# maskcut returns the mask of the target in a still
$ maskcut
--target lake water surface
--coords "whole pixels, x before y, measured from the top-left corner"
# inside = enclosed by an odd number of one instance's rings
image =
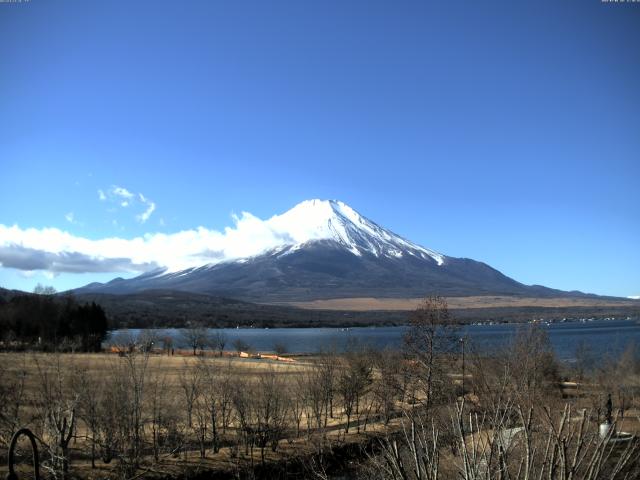
[[[240,339],[250,345],[253,350],[261,352],[273,351],[275,343],[284,345],[289,353],[313,353],[331,349],[342,350],[351,342],[355,341],[361,345],[370,345],[379,349],[401,347],[407,327],[359,327],[346,329],[332,328],[284,328],[262,329],[243,328],[237,329],[209,329],[209,333],[223,332],[227,340],[225,350],[233,350],[233,340]],[[573,360],[577,346],[581,344],[588,346],[591,353],[596,356],[607,355],[618,356],[631,342],[640,346],[640,323],[635,320],[595,320],[587,323],[575,322],[557,323],[541,326],[548,332],[550,340],[559,358],[565,360]],[[496,325],[472,325],[460,327],[459,335],[468,337],[468,342],[483,352],[498,349],[508,344],[522,324],[498,324]],[[156,329],[142,330],[132,329],[127,331],[115,330],[106,343],[118,343],[118,339],[125,335],[139,335],[144,332],[153,333],[157,338],[172,337],[175,348],[187,348],[181,329]]]

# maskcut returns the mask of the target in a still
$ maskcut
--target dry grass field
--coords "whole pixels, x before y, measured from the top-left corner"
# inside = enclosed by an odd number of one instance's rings
[[[107,465],[99,460],[104,444],[98,448],[94,469],[89,456],[91,439],[103,435],[91,430],[85,402],[86,385],[96,389],[96,408],[105,408],[105,422],[116,421],[107,410],[119,411],[124,402],[131,402],[119,388],[124,381],[129,392],[140,388],[141,401],[138,406],[127,403],[124,418],[140,407],[141,433],[144,439],[138,467],[150,475],[178,476],[186,470],[231,472],[254,465],[299,459],[317,452],[318,442],[340,445],[368,442],[372,436],[398,427],[397,418],[382,422],[379,413],[380,405],[372,390],[359,400],[360,412],[350,412],[350,431],[346,432],[346,417],[337,392],[333,393],[335,406],[319,405],[320,411],[307,403],[307,395],[302,390],[320,382],[319,370],[322,359],[305,356],[290,362],[210,355],[196,356],[181,352],[171,356],[157,353],[120,356],[114,353],[49,354],[45,353],[0,353],[0,384],[20,381],[21,401],[19,425],[28,425],[47,445],[55,442],[51,432],[44,427],[51,403],[59,403],[68,419],[75,411],[76,419],[69,455],[74,475],[84,478],[116,477],[123,475],[116,460]],[[252,441],[250,450],[242,448],[245,427],[240,415],[247,415],[254,429],[262,422],[279,422],[278,449],[272,448],[271,440],[261,452],[257,441]],[[209,398],[228,396],[229,419],[224,432],[219,432],[219,452],[213,451],[211,445],[212,425]],[[155,447],[155,430],[162,430],[164,436],[170,431],[180,437],[170,446]],[[4,465],[9,432],[5,431],[0,444],[0,459]],[[261,417],[267,396],[271,405],[270,419]],[[243,402],[254,407],[251,412],[231,413],[233,409],[243,409]],[[9,406],[16,397],[8,395],[1,415],[9,410]],[[325,403],[327,392],[318,389],[316,399]],[[218,376],[218,383],[209,384],[208,372]],[[372,370],[369,382],[376,382],[380,375]],[[201,451],[199,440],[206,441],[205,451]],[[58,383],[62,388],[50,396]],[[217,428],[221,429],[221,419],[217,418]],[[40,400],[45,398],[49,405],[42,405]],[[157,406],[164,411],[159,413],[154,410]],[[46,461],[47,453],[40,453]],[[101,429],[109,431],[108,424]]]
[[[640,302],[633,300],[622,300],[587,298],[543,298],[503,296],[472,296],[470,297],[450,297],[446,299],[450,309],[502,308],[509,307],[616,307],[624,306],[640,307]],[[317,300],[304,302],[293,302],[287,305],[308,309],[356,311],[409,311],[414,310],[425,299],[421,298],[342,298],[336,299]]]

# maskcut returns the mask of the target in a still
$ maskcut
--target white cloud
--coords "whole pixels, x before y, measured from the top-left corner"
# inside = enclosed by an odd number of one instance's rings
[[[136,216],[136,219],[141,223],[145,223],[149,218],[154,211],[156,207],[156,206],[154,202],[148,201],[145,198],[145,204],[147,205],[147,209],[141,214]]]
[[[117,186],[113,186],[110,191],[112,194],[126,199],[130,199],[136,196],[125,188]]]
[[[143,204],[147,206],[146,210],[142,213],[136,216],[136,219],[141,223],[145,223],[149,218],[156,208],[156,204],[152,201],[148,199],[141,193],[138,193],[139,199]]]
[[[95,240],[73,235],[57,228],[21,228],[17,225],[7,226],[0,224],[0,264],[5,267],[15,268],[22,271],[75,272],[142,272],[165,266],[170,272],[207,264],[252,256],[292,241],[290,236],[281,230],[274,219],[264,221],[244,211],[240,216],[233,216],[234,226],[225,228],[222,232],[201,227],[169,234],[161,233],[150,233],[130,239],[114,237]],[[146,199],[149,208],[139,217],[141,222],[147,221],[156,205]]]
[[[69,213],[65,214],[65,219],[70,223],[75,223],[74,214],[73,212],[67,212]]]
[[[636,295],[632,296],[628,296],[627,298],[635,300],[640,300],[640,295]]]
[[[127,208],[130,207],[144,207],[143,211],[135,216],[136,220],[141,223],[145,223],[156,209],[156,204],[141,193],[134,193],[123,187],[114,185],[105,192],[101,189],[98,190],[98,195],[100,200],[109,202],[117,207]],[[108,211],[115,211],[115,209],[108,209]]]

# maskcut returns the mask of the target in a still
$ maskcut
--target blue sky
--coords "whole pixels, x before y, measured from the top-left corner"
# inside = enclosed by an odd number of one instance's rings
[[[22,241],[26,256],[56,249],[45,228],[66,231],[70,237],[98,241],[191,231],[199,226],[215,232],[234,225],[233,215],[246,211],[263,220],[309,198],[338,198],[380,224],[416,242],[446,254],[482,260],[524,283],[622,296],[640,294],[640,4],[611,4],[593,0],[519,2],[237,1],[160,1],[104,2],[35,0],[0,4],[0,232],[0,247]],[[63,290],[93,281],[134,275],[124,260],[101,272],[58,272],[5,260],[0,268],[0,286],[30,290],[38,281]],[[118,186],[132,195],[118,195]],[[147,219],[139,217],[154,205]]]

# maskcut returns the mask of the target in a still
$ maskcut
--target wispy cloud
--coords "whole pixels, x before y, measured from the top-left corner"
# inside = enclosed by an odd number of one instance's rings
[[[134,198],[132,197],[136,196],[125,188],[117,186],[113,186],[110,191],[113,195],[123,198],[128,199]]]
[[[65,218],[67,221],[68,222],[72,224],[76,223],[73,212],[67,212],[69,213],[65,214]]]
[[[98,191],[98,196],[101,201],[109,202],[115,207],[127,208],[144,207],[143,211],[135,215],[135,219],[140,223],[146,223],[156,209],[156,204],[141,193],[134,193],[124,187],[113,185],[107,191],[100,189]]]
[[[147,206],[146,210],[142,213],[136,216],[136,219],[141,223],[145,223],[149,218],[156,208],[155,203],[146,198],[141,192],[138,197],[142,203]]]

